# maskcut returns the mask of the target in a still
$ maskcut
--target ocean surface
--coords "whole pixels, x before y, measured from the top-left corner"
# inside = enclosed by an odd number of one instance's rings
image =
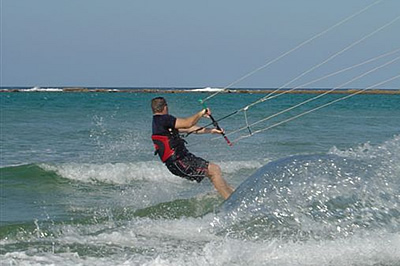
[[[195,154],[220,165],[225,179],[238,190],[224,203],[207,179],[200,183],[186,181],[169,173],[154,153],[151,138],[151,119],[150,100],[159,94],[126,92],[115,93],[42,91],[34,92],[1,92],[0,264],[5,265],[400,265],[400,95],[358,95],[281,124],[280,122],[344,96],[328,95],[277,116],[272,115],[316,96],[311,94],[286,94],[249,108],[246,113],[249,124],[270,116],[274,117],[251,127],[252,132],[270,127],[266,130],[228,146],[222,137],[214,135],[191,135],[187,137],[188,147]],[[265,96],[260,94],[221,94],[206,102],[217,120]],[[210,94],[193,92],[161,94],[168,99],[170,113],[179,117],[189,116],[202,108],[198,101]],[[240,112],[219,122],[228,134],[246,125],[244,113]],[[232,141],[250,133],[246,130],[228,136]],[[200,124],[205,125],[211,121],[202,118]]]

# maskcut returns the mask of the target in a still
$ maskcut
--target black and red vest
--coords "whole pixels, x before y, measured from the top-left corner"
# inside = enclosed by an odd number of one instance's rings
[[[186,141],[180,136],[178,130],[174,129],[167,135],[159,135],[153,134],[151,138],[152,138],[155,149],[155,154],[159,155],[163,163],[170,159],[174,160],[178,158],[183,157],[188,152],[185,146]]]
[[[163,115],[153,115],[152,132],[153,130],[152,139],[154,144],[155,150],[155,154],[158,154],[163,162],[172,161],[184,156],[187,152],[185,145],[185,141],[180,135],[178,130],[174,127],[177,119],[173,116],[167,114]]]
[[[161,158],[162,162],[165,162],[175,154],[174,150],[171,146],[170,142],[170,138],[169,136],[159,135],[152,135],[151,139],[152,138],[156,152],[160,157],[160,160]]]

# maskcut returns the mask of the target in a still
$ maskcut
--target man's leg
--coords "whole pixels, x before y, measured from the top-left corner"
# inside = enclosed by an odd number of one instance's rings
[[[219,166],[215,164],[211,163],[209,163],[207,176],[209,177],[214,186],[224,199],[226,199],[231,195],[234,190],[233,189],[222,177],[221,170]]]

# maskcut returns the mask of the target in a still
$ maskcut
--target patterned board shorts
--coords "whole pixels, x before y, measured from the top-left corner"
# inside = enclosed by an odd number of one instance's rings
[[[187,153],[186,155],[175,160],[166,162],[167,167],[172,174],[182,177],[191,181],[197,181],[199,184],[203,180],[206,175],[208,168],[209,162],[205,160],[190,153]]]

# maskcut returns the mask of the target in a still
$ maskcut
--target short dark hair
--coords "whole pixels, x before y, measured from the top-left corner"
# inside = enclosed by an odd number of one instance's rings
[[[167,106],[167,102],[166,102],[165,98],[161,97],[156,97],[151,100],[151,105],[152,111],[153,113],[157,113],[162,112],[165,106]]]

